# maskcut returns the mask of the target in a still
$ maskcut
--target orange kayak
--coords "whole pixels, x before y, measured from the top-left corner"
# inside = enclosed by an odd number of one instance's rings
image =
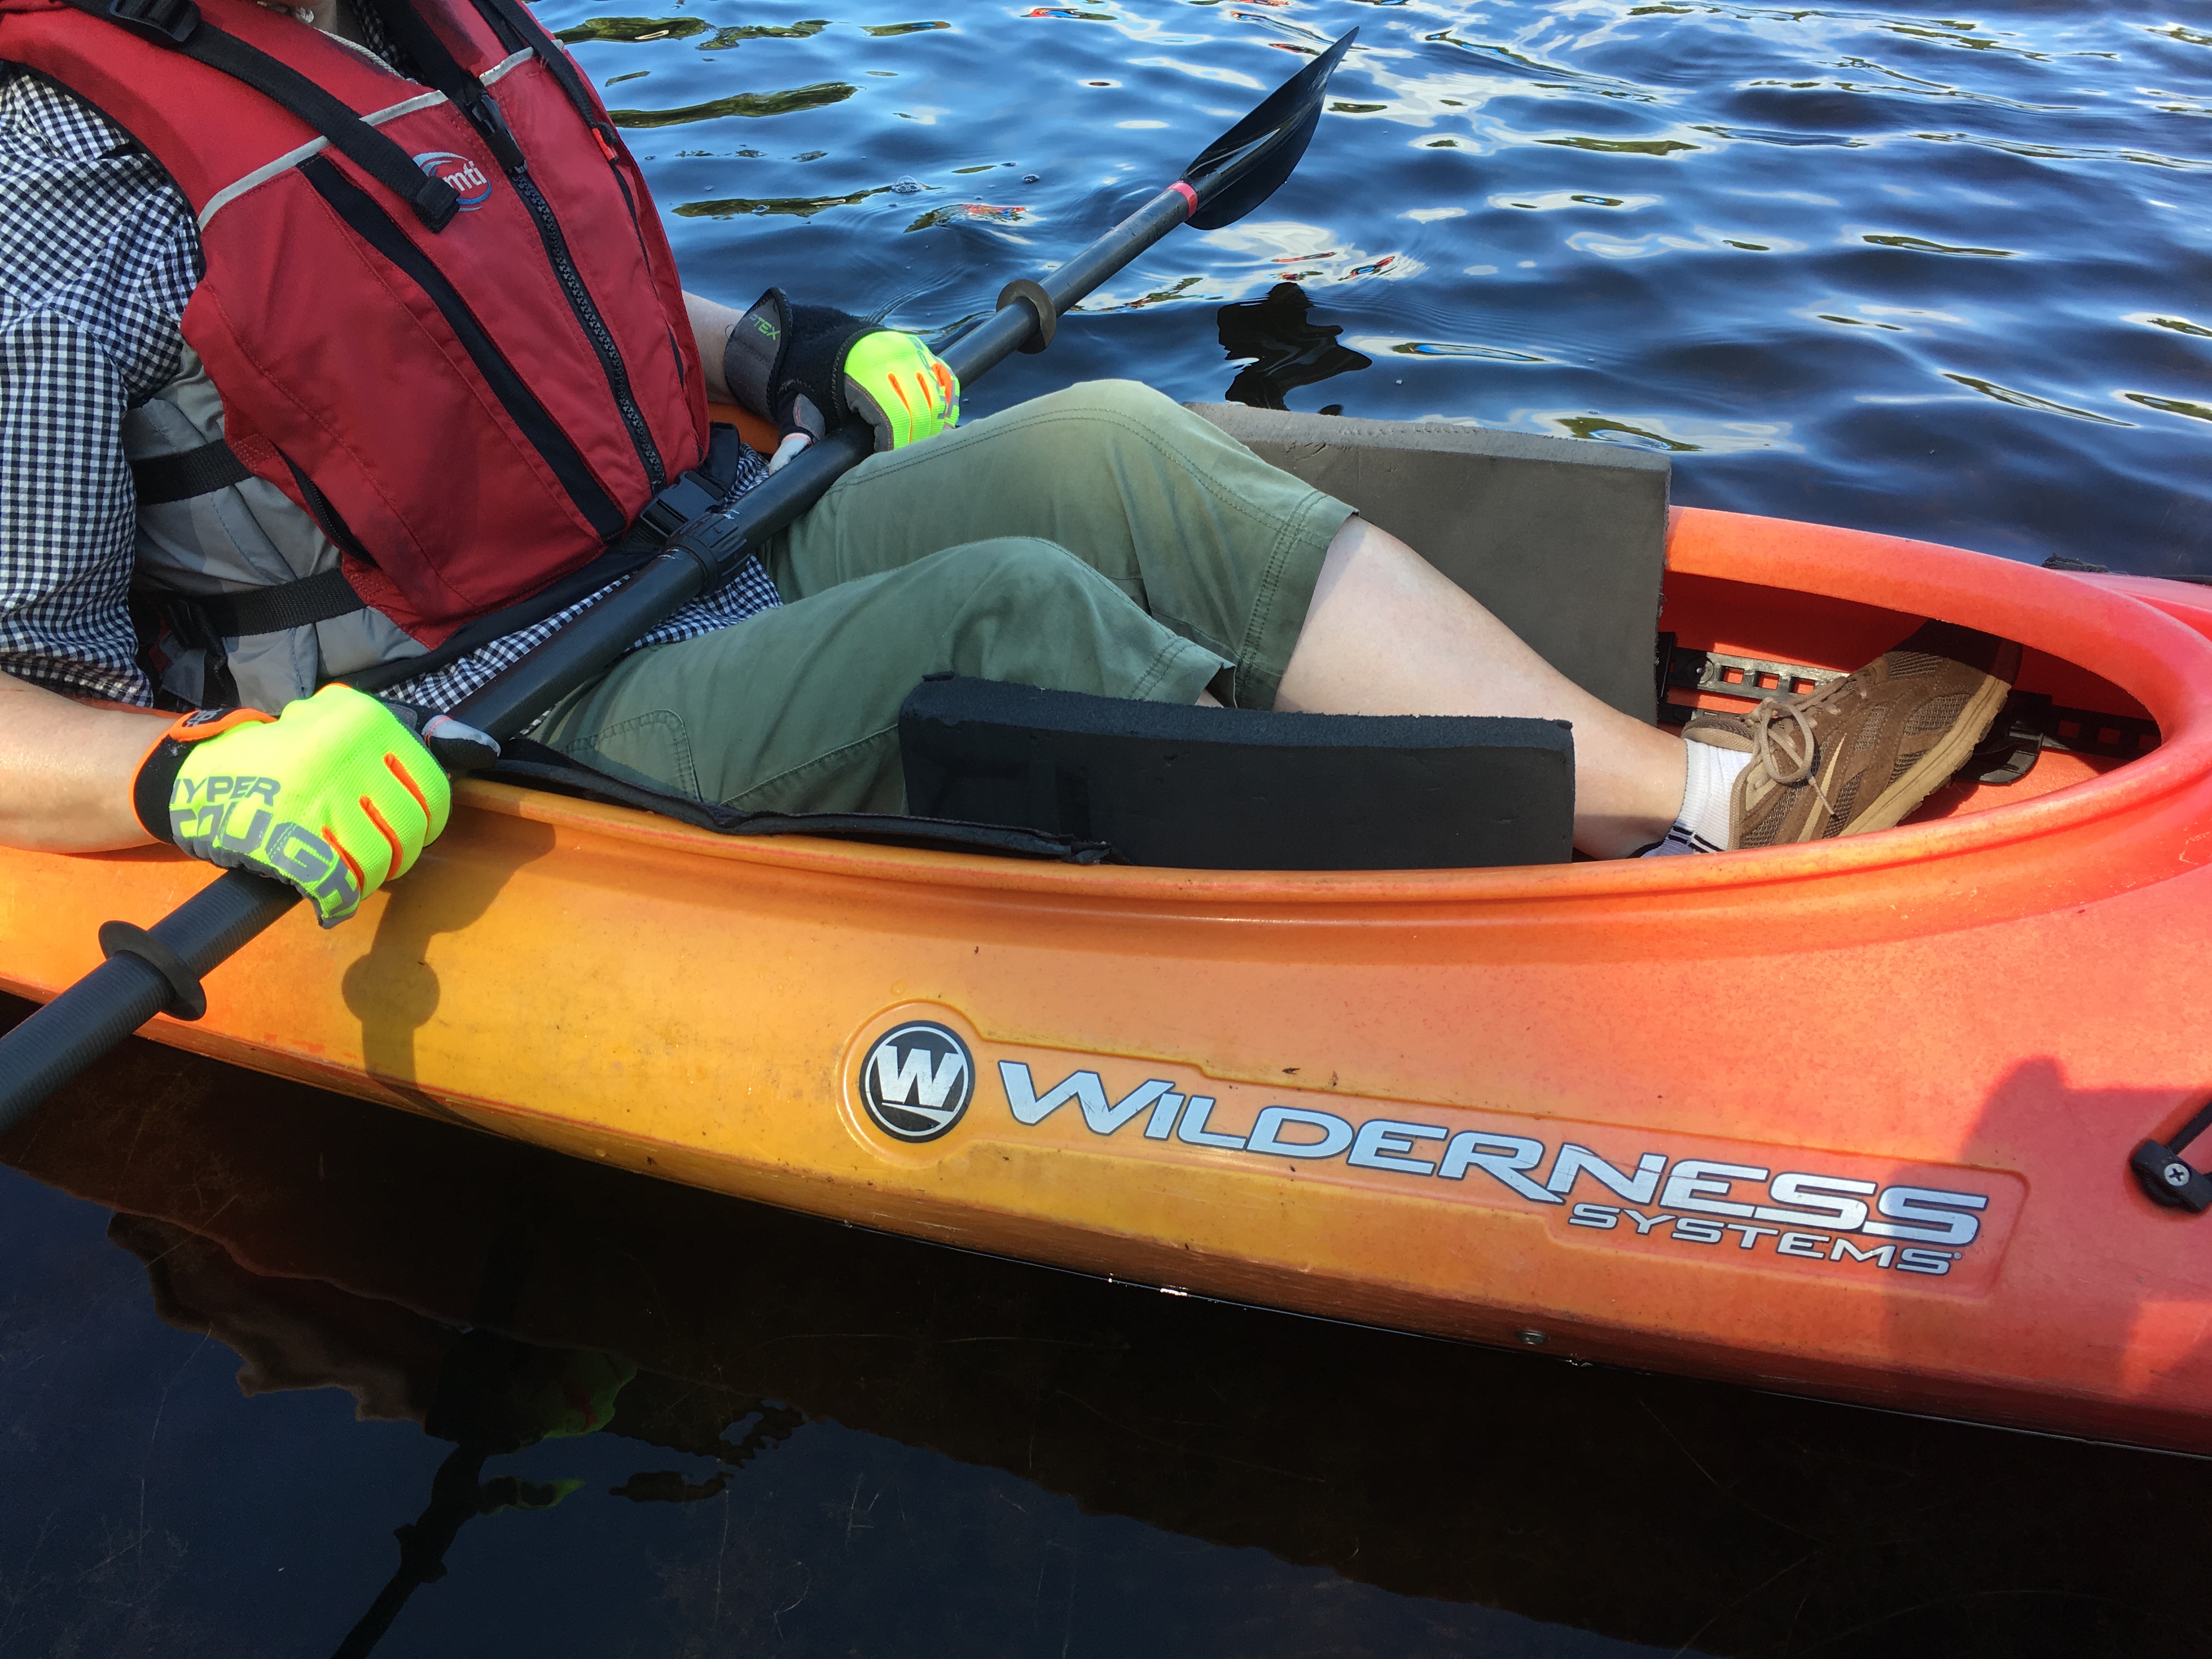
[[[156,1020],[147,1036],[225,1060],[724,1193],[989,1252],[1317,1315],[1935,1413],[2212,1453],[2212,1219],[2153,1203],[2128,1169],[2139,1142],[2172,1138],[2212,1085],[2212,590],[2154,580],[2051,572],[1923,543],[1681,508],[1668,532],[1665,628],[1705,669],[1680,700],[1722,702],[1789,675],[1853,668],[1934,617],[2017,638],[2061,740],[2014,783],[1950,786],[1899,830],[1839,842],[1705,858],[1484,870],[1250,872],[1048,865],[851,842],[717,836],[635,811],[477,781],[459,784],[453,825],[407,879],[330,933],[295,913],[210,978],[204,1021]],[[210,878],[205,866],[149,850],[94,857],[0,854],[0,985],[41,1000],[95,965],[100,922],[160,916]]]

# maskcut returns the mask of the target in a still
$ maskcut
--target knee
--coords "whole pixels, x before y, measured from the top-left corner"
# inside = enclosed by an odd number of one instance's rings
[[[1065,435],[1066,422],[1074,422],[1087,428],[1082,434],[1088,441],[1109,447],[1125,441],[1132,434],[1170,435],[1179,428],[1195,424],[1212,431],[1211,426],[1158,390],[1135,380],[1118,379],[1081,382],[1042,397],[1019,408],[1046,417],[1046,428],[1060,427]]]
[[[1220,431],[1209,422],[1149,386],[1130,380],[1107,380],[1079,383],[1022,406],[1046,417],[1035,429],[1054,446],[1055,473],[1063,474],[1086,463],[1116,465],[1115,458],[1149,455],[1194,456],[1226,443]]]
[[[1085,593],[1103,580],[1091,567],[1057,544],[1034,538],[1002,538],[962,545],[939,556],[949,565],[952,587],[966,596],[966,608],[994,611],[1021,611],[1049,606],[1073,594]]]
[[[1113,379],[1078,383],[1057,395],[1084,413],[1133,420],[1150,428],[1194,418],[1170,397],[1151,386],[1133,380]]]
[[[1181,641],[1116,584],[1062,546],[1036,538],[1010,538],[973,544],[938,555],[960,604],[940,635],[944,669],[977,678],[1096,695],[1159,696],[1159,685],[1172,684],[1178,696],[1190,672],[1185,656],[1203,665],[1188,695],[1212,673],[1213,657]]]

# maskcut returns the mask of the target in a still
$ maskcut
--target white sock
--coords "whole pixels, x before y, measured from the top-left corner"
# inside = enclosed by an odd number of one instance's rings
[[[1734,783],[1752,757],[1694,739],[1685,743],[1687,756],[1684,798],[1674,822],[1662,840],[1641,855],[1646,857],[1717,852],[1728,849],[1730,796]]]

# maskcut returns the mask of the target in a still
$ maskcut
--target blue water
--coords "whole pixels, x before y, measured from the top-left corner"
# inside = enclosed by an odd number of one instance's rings
[[[1186,398],[1221,398],[1234,380],[1216,313],[1295,281],[1311,307],[1304,321],[1370,364],[1289,392],[1289,406],[1569,434],[1673,452],[1678,500],[1920,536],[2038,562],[2057,551],[2144,573],[2212,569],[2212,15],[2201,7],[2024,3],[1960,15],[1711,3],[1234,3],[972,7],[816,24],[752,5],[681,5],[658,20],[592,24],[587,4],[548,3],[647,161],[690,282],[737,305],[771,283],[928,331],[981,314],[1005,282],[1048,264],[1164,181],[1263,89],[1344,29],[1361,29],[1307,161],[1283,191],[1237,227],[1170,238],[1065,326],[1051,353],[1009,366],[969,400],[984,411],[1077,377],[1133,374]]]
[[[393,1528],[462,1504],[374,1651],[394,1656],[1431,1656],[1613,1659],[1630,1655],[2191,1656],[2211,1651],[2212,1469],[2201,1462],[2001,1433],[1225,1309],[782,1217],[135,1046],[0,1147],[0,1656],[329,1654],[402,1567]],[[741,306],[769,283],[932,332],[952,328],[1138,201],[1320,43],[1361,28],[1308,161],[1274,200],[1231,230],[1177,234],[967,400],[980,413],[1078,377],[1134,374],[1183,397],[1458,421],[1670,450],[1676,499],[1926,536],[2033,561],[2059,551],[2147,573],[2212,568],[2212,15],[2053,3],[1950,17],[1698,3],[969,5],[935,17],[875,0],[834,21],[732,1],[610,20],[580,0],[544,0],[644,155],[690,286]],[[597,1386],[613,1414],[590,1434],[534,1437]]]

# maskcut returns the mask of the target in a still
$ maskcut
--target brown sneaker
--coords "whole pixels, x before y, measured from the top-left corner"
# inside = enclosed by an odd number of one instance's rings
[[[1872,832],[1895,826],[1963,764],[1993,722],[2019,671],[2019,645],[1948,623],[1929,623],[1869,665],[1802,696],[1769,697],[1747,715],[1699,713],[1684,726],[1683,737],[1752,756],[1732,787],[1729,849],[1759,848]]]

